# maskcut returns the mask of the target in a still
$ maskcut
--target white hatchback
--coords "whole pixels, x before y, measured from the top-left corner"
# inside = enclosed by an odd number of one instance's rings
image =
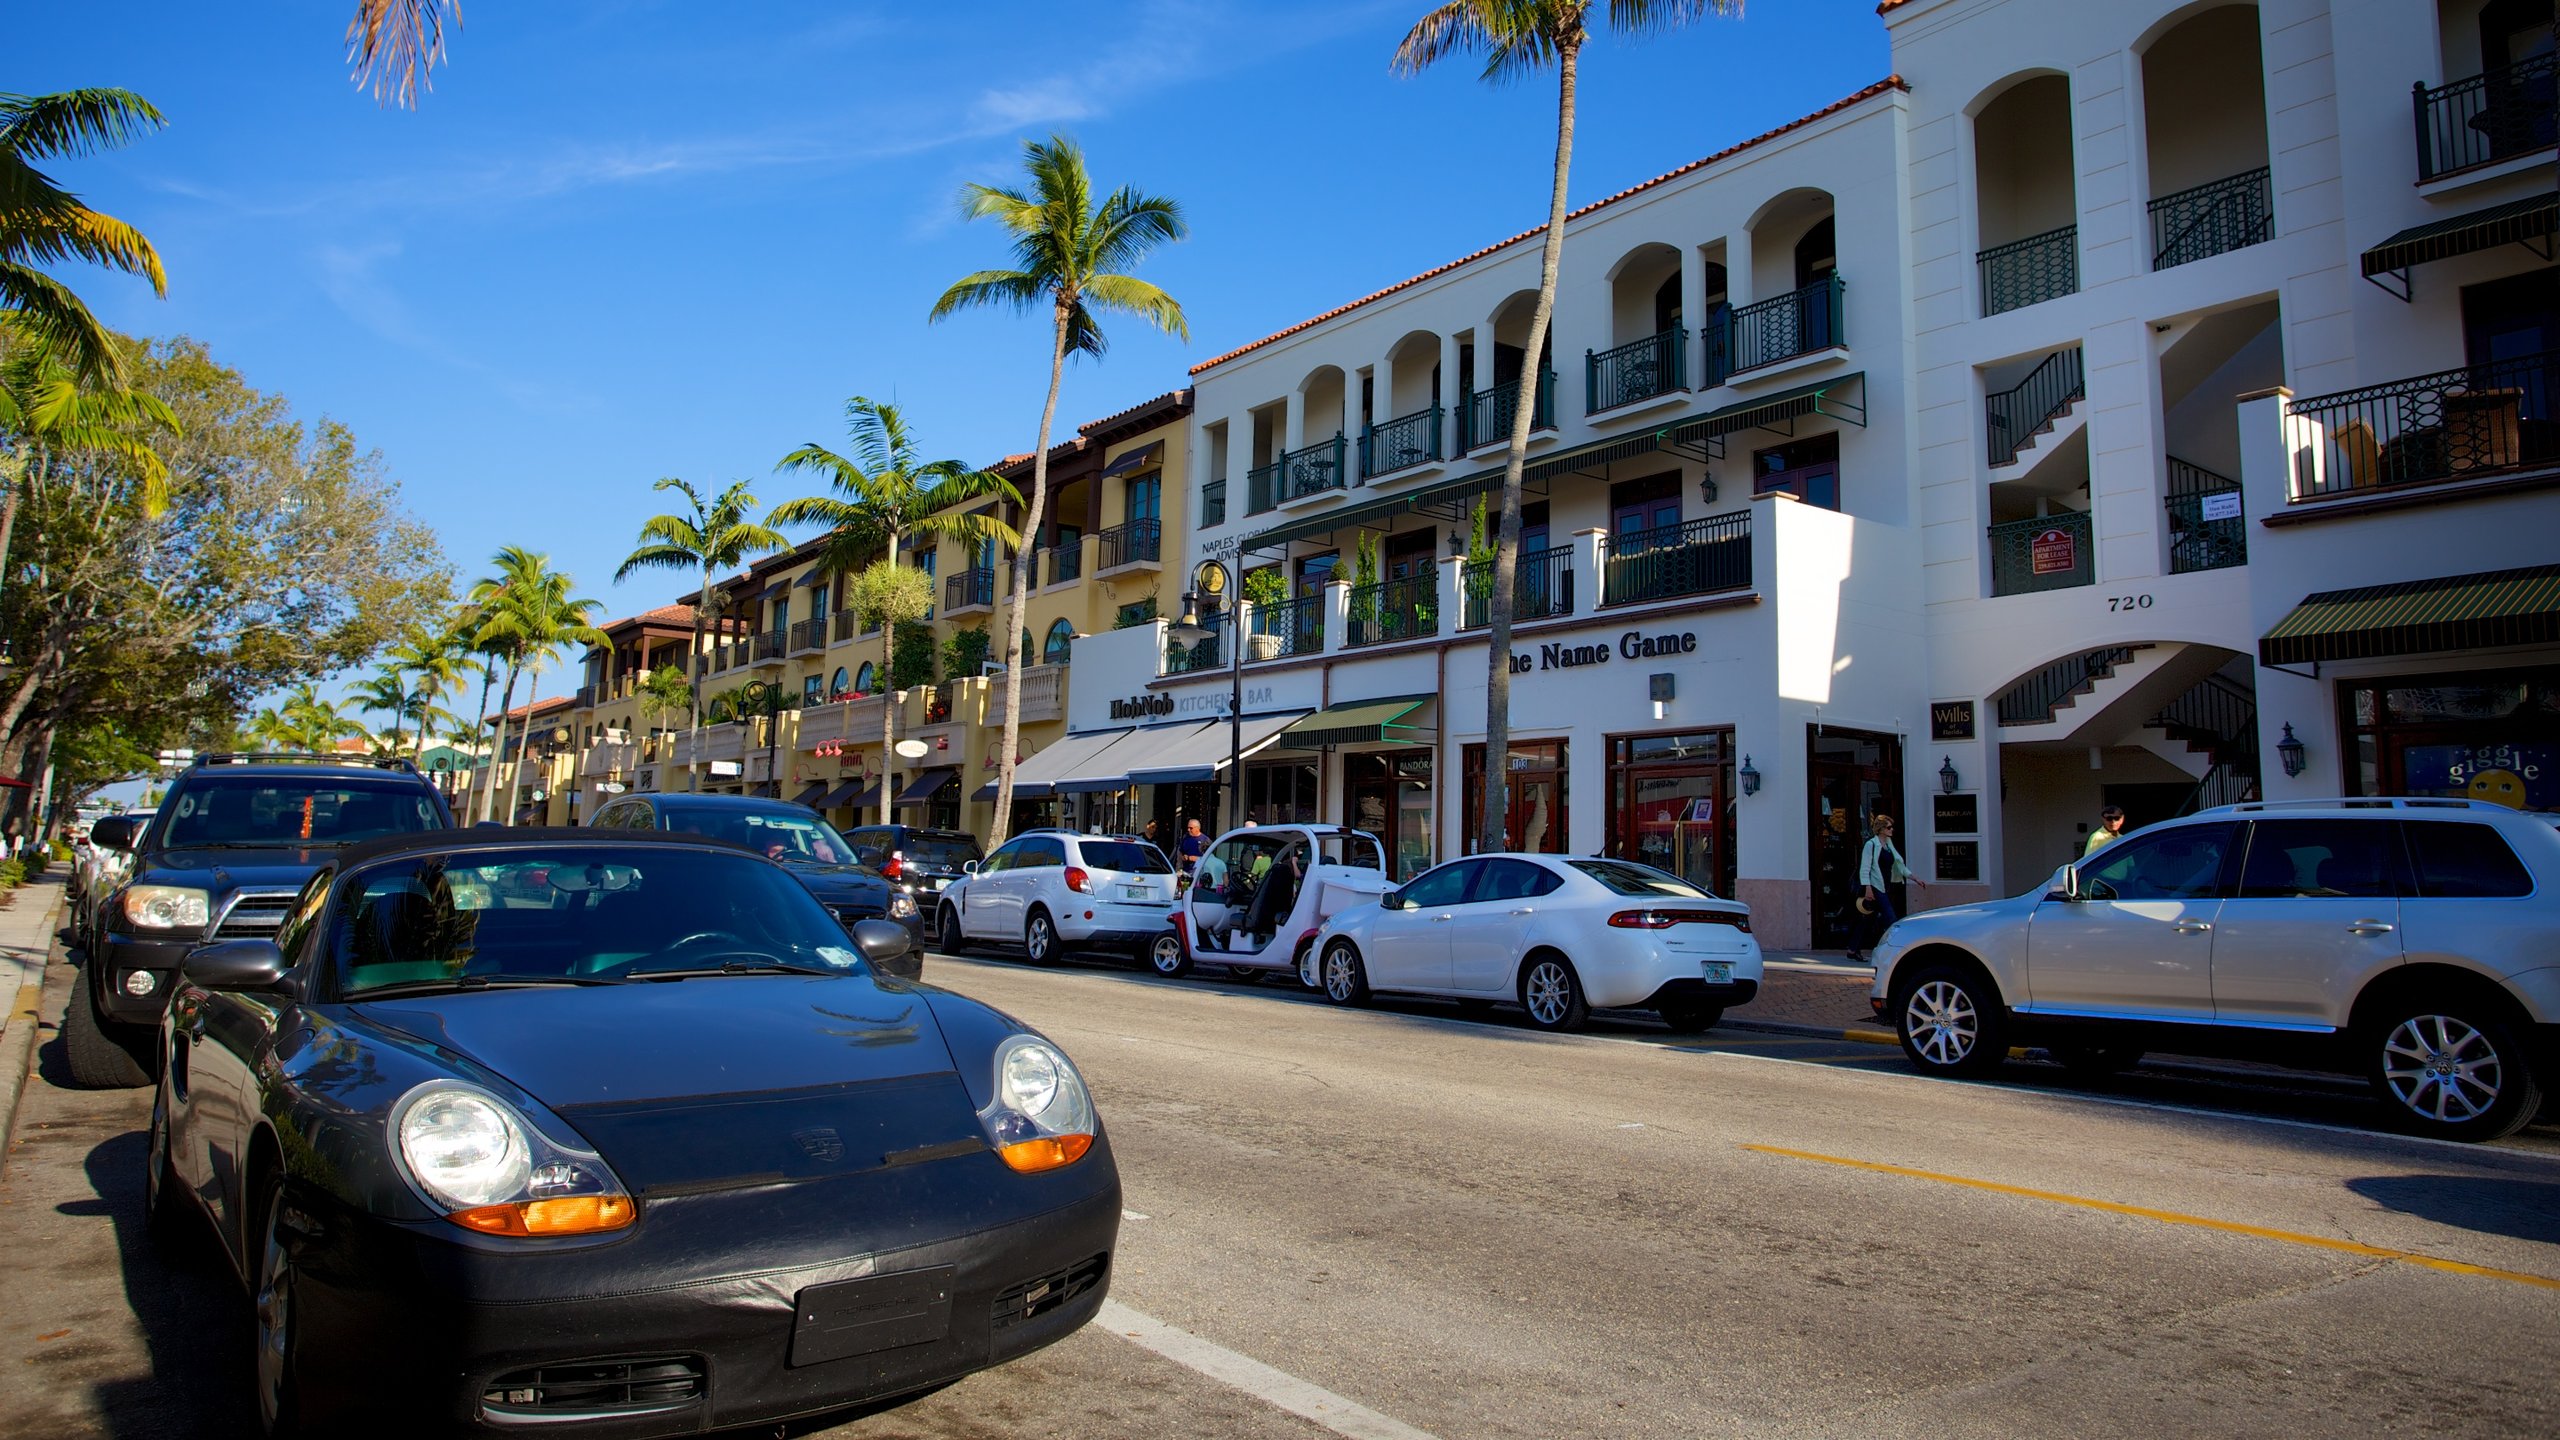
[[[1720,898],[1669,872],[1623,861],[1539,854],[1492,854],[1463,858],[1431,869],[1372,905],[1335,915],[1316,938],[1313,964],[1326,995],[1340,1004],[1359,1004],[1378,991],[1518,1002],[1539,1029],[1578,1029],[1592,1008],[1651,1008],[1676,1032],[1695,1033],[1714,1025],[1727,1008],[1755,997],[1764,967],[1747,905]]]
[[[981,942],[1019,947],[1032,963],[1049,963],[1067,949],[1111,949],[1142,957],[1157,938],[1169,930],[1176,889],[1174,867],[1154,844],[1139,840],[1043,829],[1016,836],[984,859],[964,866],[965,877],[945,888],[939,900],[937,939],[953,951]]]

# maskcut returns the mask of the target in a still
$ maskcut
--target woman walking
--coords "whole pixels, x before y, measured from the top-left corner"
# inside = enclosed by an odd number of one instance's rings
[[[1850,961],[1866,961],[1868,952],[1901,913],[1891,888],[1904,883],[1926,885],[1912,876],[1894,844],[1895,822],[1891,816],[1879,812],[1870,817],[1871,833],[1862,850],[1858,875],[1858,906],[1862,923],[1855,947],[1845,953]]]

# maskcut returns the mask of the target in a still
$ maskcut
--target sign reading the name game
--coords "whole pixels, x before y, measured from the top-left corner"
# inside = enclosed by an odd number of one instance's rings
[[[1515,652],[1510,659],[1510,672],[1515,674],[1607,664],[1613,657],[1632,660],[1670,657],[1696,653],[1697,635],[1689,631],[1649,633],[1631,630],[1623,633],[1615,643],[1579,643],[1569,640],[1543,643],[1536,652]]]

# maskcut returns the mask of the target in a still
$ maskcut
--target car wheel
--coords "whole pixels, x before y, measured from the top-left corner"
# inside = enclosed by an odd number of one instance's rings
[[[146,1232],[163,1259],[180,1264],[195,1257],[200,1224],[187,1206],[171,1155],[169,1101],[165,1085],[155,1097],[150,1121],[146,1173]]]
[[[966,938],[960,927],[960,918],[956,907],[946,904],[939,909],[936,925],[935,943],[946,952],[954,955],[965,953],[967,946]]]
[[[1259,983],[1266,972],[1257,968],[1245,966],[1227,966],[1226,978],[1234,983],[1251,984]]]
[[[1166,978],[1177,978],[1189,973],[1192,963],[1180,935],[1168,930],[1153,939],[1147,953],[1148,964],[1153,972]]]
[[[1355,947],[1347,940],[1337,939],[1324,950],[1321,965],[1324,991],[1328,999],[1339,1005],[1361,1005],[1367,1002],[1371,994],[1365,973],[1365,967]]]
[[[2366,1039],[2370,1080],[2398,1129],[2441,1138],[2475,1142],[2500,1138],[2528,1124],[2540,1108],[2541,1096],[2517,1027],[2495,1007],[2466,996],[2406,1000],[2387,1013]]]
[[[2119,1073],[2137,1064],[2146,1052],[2141,1048],[2127,1045],[2074,1044],[2049,1046],[2046,1050],[2047,1056],[2075,1077],[2098,1078]]]
[[[1023,944],[1026,959],[1034,965],[1048,965],[1057,957],[1058,939],[1052,919],[1044,908],[1034,907],[1026,919]]]
[[[1972,1076],[1990,1072],[2006,1057],[2005,1014],[1997,995],[1981,972],[1965,967],[1938,964],[1918,972],[1907,986],[1898,987],[1894,1008],[1897,1034],[1910,1063],[1925,1073],[1943,1076]]]
[[[132,1089],[152,1082],[153,1073],[97,1015],[90,990],[95,965],[83,965],[75,974],[63,1024],[64,1053],[69,1076],[75,1086],[86,1089]],[[116,1024],[114,1032],[131,1028]]]
[[[1710,1029],[1721,1019],[1725,1007],[1704,1002],[1675,1000],[1666,1002],[1657,1009],[1657,1014],[1673,1033],[1685,1035],[1701,1034]]]
[[[1306,990],[1321,992],[1325,989],[1321,951],[1316,946],[1311,943],[1299,952],[1295,972],[1299,984]]]
[[[258,1233],[252,1301],[256,1401],[261,1434],[276,1440],[305,1433],[298,1348],[298,1276],[286,1229],[284,1185],[280,1175],[268,1182]]]
[[[1581,1028],[1588,1018],[1589,1006],[1578,976],[1570,962],[1560,955],[1546,953],[1534,957],[1524,966],[1519,983],[1520,1000],[1533,1027],[1550,1031],[1569,1031]]]

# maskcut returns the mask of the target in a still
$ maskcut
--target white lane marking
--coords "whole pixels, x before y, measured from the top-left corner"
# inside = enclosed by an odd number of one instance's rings
[[[1102,1326],[1168,1359],[1283,1410],[1296,1414],[1350,1440],[1436,1440],[1433,1436],[1316,1385],[1138,1312],[1114,1300],[1105,1300],[1097,1319]]]
[[[1152,1217],[1146,1214],[1129,1209],[1124,1208],[1124,1219],[1138,1221],[1149,1221]]]

